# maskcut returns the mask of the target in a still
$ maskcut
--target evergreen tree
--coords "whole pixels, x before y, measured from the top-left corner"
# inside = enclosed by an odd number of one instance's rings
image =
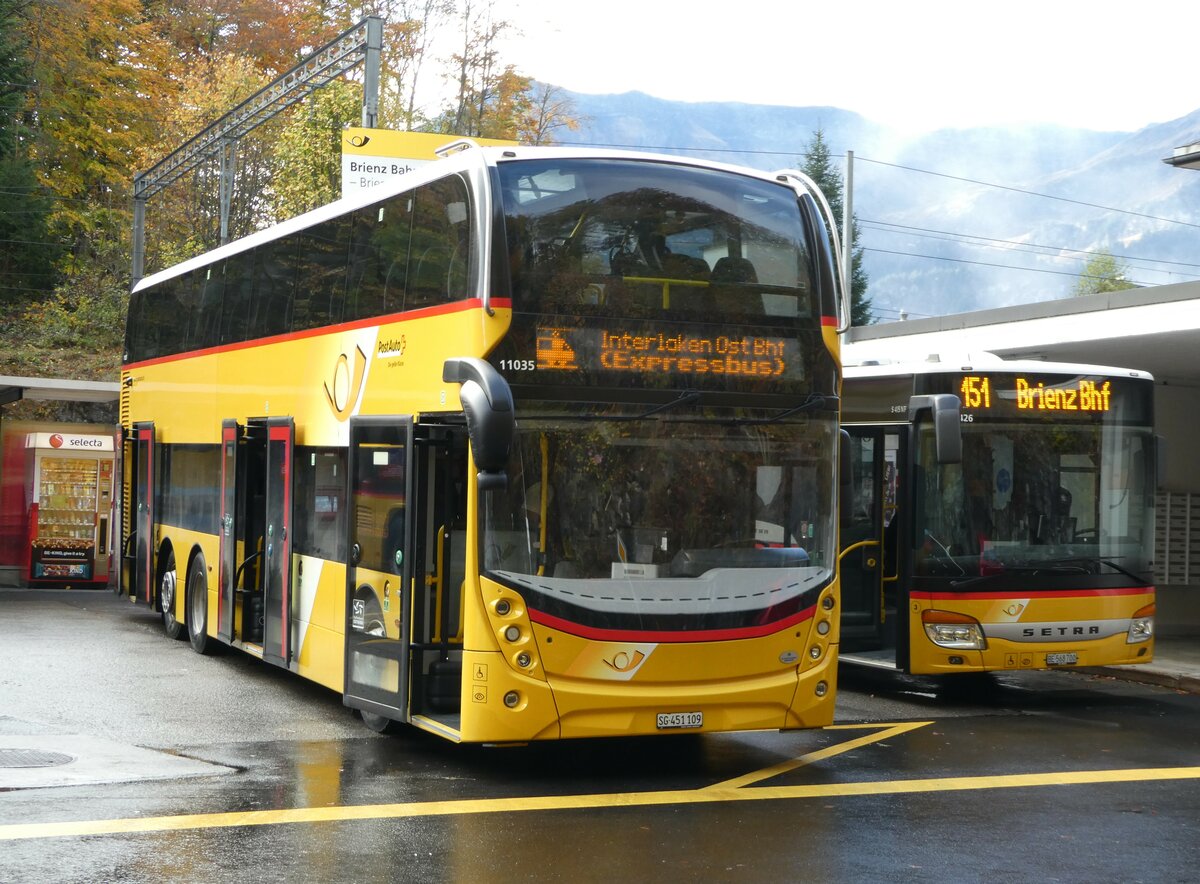
[[[833,166],[829,149],[824,139],[822,130],[818,128],[806,149],[801,170],[811,178],[823,192],[831,208],[840,235],[842,230],[844,209],[844,191],[842,174]],[[850,249],[852,257],[850,286],[851,294],[851,323],[854,327],[869,324],[874,320],[871,311],[871,301],[866,296],[868,281],[863,265],[863,250],[859,243],[856,215],[851,215],[851,243],[842,243],[843,249]]]

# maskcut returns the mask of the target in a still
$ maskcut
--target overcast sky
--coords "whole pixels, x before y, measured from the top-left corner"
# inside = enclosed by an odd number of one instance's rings
[[[581,93],[610,93],[639,90],[664,99],[839,107],[902,130],[1051,122],[1099,130],[1133,131],[1145,125],[1175,119],[1200,107],[1200,70],[1196,48],[1200,33],[1200,3],[1178,0],[1148,2],[1105,0],[913,0],[906,2],[821,0],[602,0],[495,0],[495,13],[523,32],[511,37],[503,55],[524,74]]]

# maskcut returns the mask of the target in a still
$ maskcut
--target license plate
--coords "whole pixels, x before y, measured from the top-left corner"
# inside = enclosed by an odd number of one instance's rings
[[[1068,652],[1064,653],[1051,653],[1047,654],[1046,661],[1047,665],[1063,665],[1076,664],[1078,661],[1078,656],[1076,652]]]
[[[693,712],[657,713],[657,729],[682,729],[701,728],[703,724],[703,712]]]

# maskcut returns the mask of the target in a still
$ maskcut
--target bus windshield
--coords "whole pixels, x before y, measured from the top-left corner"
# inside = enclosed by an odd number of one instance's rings
[[[835,415],[827,413],[788,423],[740,423],[678,419],[582,420],[567,415],[521,421],[509,469],[509,488],[488,493],[484,510],[483,564],[491,576],[522,593],[531,611],[562,626],[677,635],[748,629],[779,623],[812,607],[819,591],[831,578],[835,538],[833,513]]]
[[[512,273],[514,308],[526,312],[639,316],[668,314],[677,318],[732,319],[786,326],[821,313],[813,302],[812,263],[795,193],[787,186],[729,172],[644,161],[559,159],[501,163],[500,173]]]
[[[963,425],[963,463],[938,466],[932,427],[923,424],[918,436],[915,517],[915,565],[918,576],[948,579],[955,588],[993,587],[996,579],[1010,574],[1027,584],[1031,576],[1048,586],[1061,586],[1080,575],[1107,575],[1144,584],[1151,582],[1153,531],[1153,439],[1151,426],[1105,420],[1090,423],[1024,422],[989,423],[980,421]]]

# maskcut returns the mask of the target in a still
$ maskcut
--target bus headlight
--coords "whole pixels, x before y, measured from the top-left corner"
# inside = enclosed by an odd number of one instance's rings
[[[1137,610],[1132,616],[1126,642],[1130,644],[1144,642],[1150,640],[1154,633],[1154,626],[1155,604],[1151,603]]]
[[[986,640],[982,626],[976,619],[960,613],[935,610],[924,610],[922,614],[922,621],[926,634],[933,643],[944,648],[968,650],[982,650],[986,648]]]

